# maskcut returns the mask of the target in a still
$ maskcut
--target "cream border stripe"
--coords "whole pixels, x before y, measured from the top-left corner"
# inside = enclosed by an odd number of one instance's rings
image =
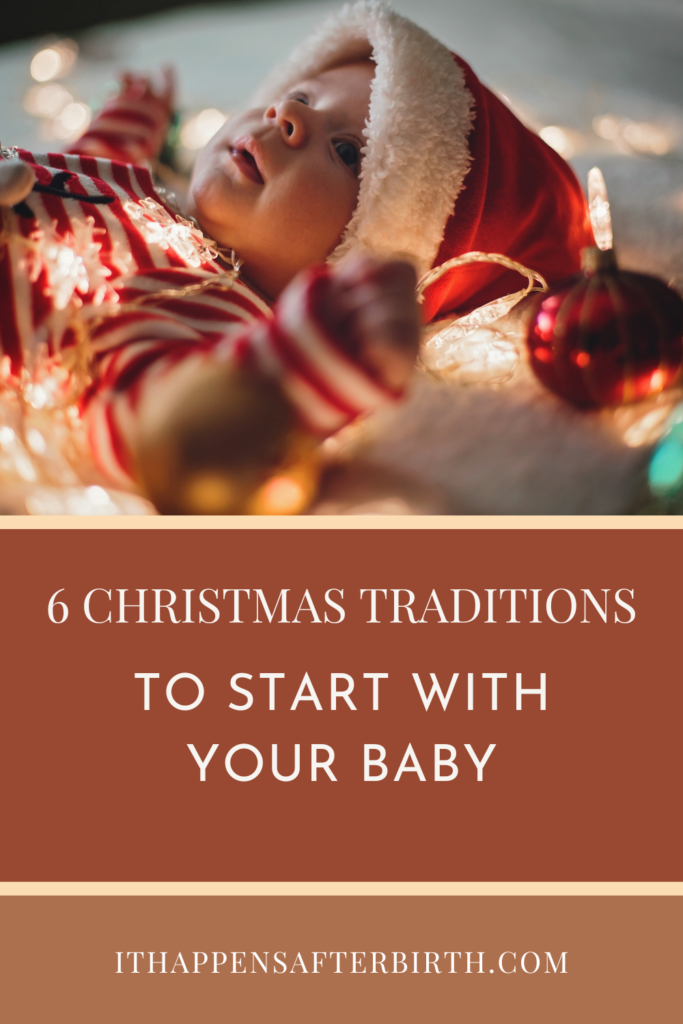
[[[647,530],[657,529],[674,530],[683,529],[683,516],[409,516],[361,515],[357,516],[233,517],[211,516],[101,516],[26,516],[0,517],[0,529],[119,529],[153,529],[225,530],[240,529],[263,530],[390,529],[413,530],[428,529],[445,530],[474,529],[484,530],[519,529],[550,530],[554,529]]]
[[[12,882],[0,883],[0,897],[5,896],[683,896],[683,882]]]

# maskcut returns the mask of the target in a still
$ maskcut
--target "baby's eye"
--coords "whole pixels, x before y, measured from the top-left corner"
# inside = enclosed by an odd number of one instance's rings
[[[352,143],[348,141],[342,140],[333,143],[334,148],[343,163],[350,167],[356,174],[359,167],[359,155],[358,148]]]
[[[301,93],[296,93],[286,97],[290,100],[302,103],[305,105],[309,105],[309,99],[305,94]]]

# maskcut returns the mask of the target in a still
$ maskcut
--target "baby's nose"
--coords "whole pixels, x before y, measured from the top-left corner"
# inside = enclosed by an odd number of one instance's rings
[[[303,104],[295,100],[287,99],[269,108],[266,112],[266,118],[274,121],[281,130],[284,141],[292,147],[296,147],[305,142],[308,134],[307,130],[306,115],[308,108]]]

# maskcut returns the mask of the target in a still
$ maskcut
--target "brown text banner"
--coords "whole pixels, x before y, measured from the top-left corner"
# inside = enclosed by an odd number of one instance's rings
[[[680,634],[681,534],[667,531],[244,531],[13,531],[6,539],[0,606],[5,652],[2,675],[3,834],[0,875],[3,880],[640,880],[680,880],[683,863]]]

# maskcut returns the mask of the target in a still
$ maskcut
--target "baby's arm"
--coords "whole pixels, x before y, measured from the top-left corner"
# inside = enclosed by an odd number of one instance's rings
[[[359,416],[400,397],[411,375],[419,340],[419,318],[414,297],[415,275],[408,265],[359,261],[338,271],[318,267],[299,276],[282,295],[271,318],[261,317],[227,337],[210,342],[171,322],[155,309],[145,310],[145,319],[132,318],[129,342],[123,345],[116,317],[94,339],[99,350],[99,384],[90,398],[88,414],[92,444],[102,469],[120,480],[140,474],[134,462],[143,438],[143,480],[163,511],[193,511],[178,503],[170,507],[167,496],[181,492],[187,477],[196,471],[231,474],[258,486],[292,456],[292,446],[308,448]],[[160,466],[167,467],[162,485],[157,482]]]
[[[85,134],[70,146],[67,151],[72,153],[105,158],[132,164],[140,164],[158,158],[164,145],[173,109],[174,82],[170,69],[164,69],[162,86],[158,89],[153,86],[149,78],[129,73],[122,75],[120,93],[108,102],[97,114]]]

